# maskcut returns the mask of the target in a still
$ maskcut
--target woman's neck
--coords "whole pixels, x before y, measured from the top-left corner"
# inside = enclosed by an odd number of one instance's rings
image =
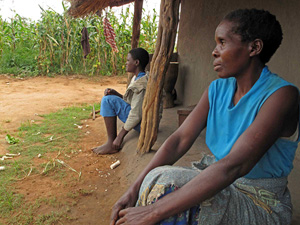
[[[263,69],[265,65],[264,64],[260,64],[249,68],[245,73],[236,77],[237,84],[237,88],[234,97],[234,104],[236,105],[241,98],[246,94],[248,93],[248,92],[253,86],[259,78]]]
[[[135,74],[137,77],[140,72],[145,72],[143,70],[139,69],[137,69],[134,74]]]

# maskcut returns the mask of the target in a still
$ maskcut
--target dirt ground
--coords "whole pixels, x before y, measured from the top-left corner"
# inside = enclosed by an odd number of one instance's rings
[[[81,141],[77,149],[77,154],[72,155],[67,162],[72,168],[82,172],[82,176],[80,181],[77,180],[77,175],[70,171],[64,181],[57,181],[45,176],[37,175],[33,175],[17,183],[16,188],[16,192],[24,194],[26,202],[34,202],[40,197],[51,198],[55,197],[60,204],[52,206],[39,208],[35,215],[45,214],[58,209],[66,211],[71,222],[63,221],[63,224],[108,224],[109,220],[111,207],[124,191],[126,184],[119,178],[118,169],[112,170],[109,167],[112,163],[118,160],[118,154],[107,156],[97,156],[90,151],[91,148],[99,145],[105,142],[106,138],[105,126],[101,117],[99,117],[95,120],[89,119],[84,121],[83,132],[89,131],[89,135],[85,135]],[[33,120],[37,118],[39,114],[47,114],[69,106],[79,105],[82,103],[86,103],[90,104],[99,102],[103,95],[104,90],[109,86],[123,93],[125,92],[126,84],[126,77],[104,77],[93,81],[77,76],[48,78],[50,77],[41,77],[25,79],[15,79],[4,75],[0,75],[0,127],[2,132],[0,134],[0,155],[6,154],[8,145],[5,140],[6,131],[12,133],[16,132],[21,123],[29,120]],[[43,163],[43,159],[36,159],[38,163]],[[64,205],[73,206],[66,209]],[[53,154],[53,158],[58,157]]]
[[[41,197],[49,199],[55,198],[55,204],[45,204],[36,210],[35,217],[55,211],[60,211],[67,215],[69,219],[62,219],[56,224],[97,224],[104,225],[108,224],[112,205],[125,191],[129,183],[153,156],[153,152],[142,157],[134,156],[137,134],[127,134],[131,141],[126,141],[127,149],[117,154],[105,156],[98,156],[92,153],[90,149],[105,142],[106,138],[106,133],[103,118],[99,117],[95,120],[89,119],[83,122],[83,130],[85,134],[77,147],[78,151],[70,156],[67,162],[72,168],[83,173],[79,181],[77,174],[71,171],[62,179],[54,180],[50,177],[38,175],[32,175],[16,183],[16,192],[23,194],[26,202],[34,202]],[[108,87],[113,88],[124,94],[126,85],[126,77],[104,77],[97,80],[92,80],[78,76],[48,78],[50,77],[40,77],[21,80],[0,74],[0,155],[6,154],[8,145],[5,140],[6,130],[14,134],[22,122],[36,119],[39,114],[46,114],[70,106],[79,105],[83,103],[94,104],[102,98],[104,90]],[[298,185],[300,166],[300,156],[298,153],[295,160],[295,167],[289,179],[289,187],[292,193],[294,209],[293,225],[300,224],[300,195]],[[171,119],[165,122],[166,126],[160,126],[162,130],[166,131],[174,121],[173,117],[176,113],[176,109],[172,111],[165,110],[163,117]],[[112,171],[109,166],[120,158],[122,165]],[[176,128],[176,124],[165,134],[160,133],[160,138],[165,139]],[[44,158],[36,158],[34,163],[45,163]],[[191,158],[200,154],[192,149]],[[52,159],[63,157],[52,154]],[[204,143],[205,138],[201,137],[200,143]],[[160,145],[164,140],[158,140]],[[4,222],[0,219],[0,224]],[[134,137],[133,141],[130,135]]]

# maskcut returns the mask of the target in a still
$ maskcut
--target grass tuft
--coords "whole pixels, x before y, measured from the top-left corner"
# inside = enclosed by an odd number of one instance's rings
[[[50,154],[59,156],[63,153],[74,152],[82,134],[77,125],[82,125],[81,120],[89,118],[92,110],[92,106],[85,105],[80,107],[72,107],[63,109],[57,112],[44,115],[42,120],[37,124],[31,121],[27,121],[21,125],[17,133],[12,135],[19,134],[20,141],[8,147],[9,153],[21,153],[20,156],[10,160],[1,161],[1,166],[5,166],[5,170],[0,172],[0,225],[3,219],[7,224],[52,224],[56,223],[63,218],[67,218],[65,213],[57,212],[52,212],[49,214],[41,215],[36,219],[35,211],[43,204],[48,204],[61,206],[54,198],[47,201],[39,201],[34,204],[24,202],[24,196],[15,192],[14,187],[15,182],[20,182],[28,176],[37,175],[46,176],[54,180],[63,180],[66,176],[69,168],[52,158],[47,156]],[[43,163],[37,164],[34,160],[39,155],[48,161]],[[99,103],[96,107],[100,108]],[[12,217],[15,213],[17,216]]]

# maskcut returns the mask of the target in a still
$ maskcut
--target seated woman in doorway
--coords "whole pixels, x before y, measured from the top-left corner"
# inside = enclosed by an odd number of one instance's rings
[[[100,113],[104,118],[108,139],[104,145],[91,149],[97,154],[111,154],[116,153],[120,150],[123,139],[128,132],[133,129],[140,131],[140,124],[142,117],[142,107],[143,101],[148,79],[148,76],[145,72],[145,68],[149,61],[149,54],[145,49],[141,48],[131,49],[127,56],[126,69],[127,72],[131,72],[135,74],[132,79],[124,95],[124,96],[115,90],[109,88],[105,90],[101,103]],[[118,135],[117,134],[117,116],[121,121],[125,123]]]
[[[264,10],[246,9],[232,12],[223,19],[216,29],[215,34],[216,46],[212,53],[214,60],[213,67],[221,79],[214,80],[204,93],[196,107],[180,127],[165,141],[149,164],[127,191],[113,207],[111,219],[111,224],[148,224],[203,224],[207,225],[224,224],[236,225],[263,224],[290,224],[292,216],[292,208],[290,195],[287,186],[287,178],[293,167],[293,161],[299,140],[299,91],[294,85],[274,74],[265,65],[280,45],[282,40],[282,32],[281,27],[275,16]],[[186,153],[204,128],[206,128],[206,142],[213,155],[205,157],[198,163],[194,163],[194,168],[189,169],[171,166]]]

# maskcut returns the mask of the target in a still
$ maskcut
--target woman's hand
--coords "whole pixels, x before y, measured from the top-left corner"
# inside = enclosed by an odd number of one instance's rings
[[[123,127],[120,132],[115,139],[112,144],[113,149],[117,150],[121,149],[121,145],[125,136],[127,135],[128,131],[125,130],[124,127]]]
[[[108,89],[105,89],[104,93],[105,97],[107,95],[115,95],[121,97],[122,95],[118,92],[115,90],[111,88],[106,88]]]
[[[119,214],[119,218],[116,223],[116,225],[149,225],[154,224],[157,222],[153,220],[156,218],[151,215],[152,211],[152,207],[150,204],[149,206],[141,207],[128,208],[120,211]]]
[[[123,141],[123,139],[119,134],[113,142],[112,145],[113,149],[117,150],[121,149],[121,145]]]
[[[111,95],[115,95],[121,98],[124,98],[122,97],[124,96],[115,90],[110,88],[106,88],[108,89],[105,89],[104,94],[104,96]]]
[[[115,90],[110,88],[106,88],[104,92],[104,96],[111,95],[113,95],[113,93]]]
[[[131,207],[134,207],[138,197],[138,192],[128,190],[115,204],[112,209],[111,218],[111,225],[115,225],[116,223],[119,218],[119,212],[124,209]]]

